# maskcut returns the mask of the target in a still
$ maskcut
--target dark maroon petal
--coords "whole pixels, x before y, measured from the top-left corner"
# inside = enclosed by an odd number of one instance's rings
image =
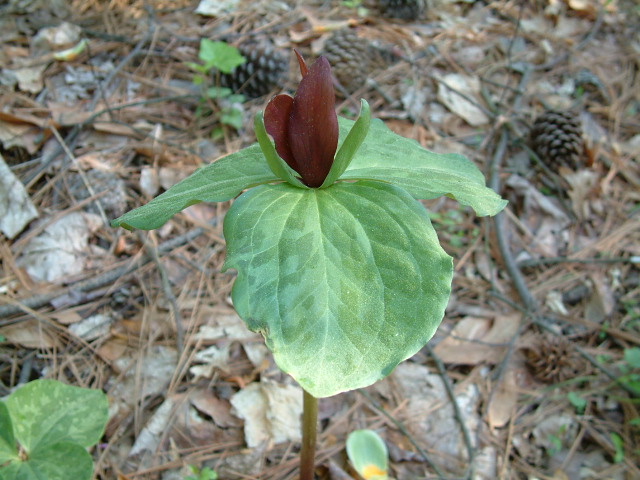
[[[288,132],[290,149],[298,166],[295,170],[300,174],[304,183],[310,187],[319,187],[327,176],[332,164],[337,148],[339,128],[335,109],[335,95],[329,61],[321,55],[308,70],[308,72],[302,79],[292,104]]]
[[[280,157],[285,160],[290,167],[298,171],[294,155],[292,153],[289,143],[289,138],[288,131],[293,99],[290,95],[280,94],[271,99],[267,105],[264,112],[264,123],[267,133],[272,136],[275,142],[275,148]]]

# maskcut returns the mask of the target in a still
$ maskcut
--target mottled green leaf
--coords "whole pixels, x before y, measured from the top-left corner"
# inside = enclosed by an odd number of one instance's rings
[[[111,222],[112,226],[120,226],[130,229],[152,230],[160,227],[174,215],[189,206],[202,202],[218,202],[230,200],[238,195],[245,189],[261,184],[281,180],[270,170],[260,148],[257,144],[224,157],[196,171],[186,179],[172,187],[167,191],[155,198],[149,203],[127,213]]]
[[[355,183],[339,183],[325,189],[299,189],[286,184],[260,186],[246,192],[235,201],[225,218],[224,232],[227,243],[226,267],[238,270],[232,296],[236,310],[251,329],[262,333],[280,368],[291,375],[313,396],[322,397],[369,385],[389,374],[397,364],[417,352],[431,337],[441,321],[449,297],[452,274],[452,259],[441,249],[425,208],[402,189],[386,183],[364,181]]]
[[[348,180],[365,179],[391,183],[401,187],[417,199],[428,199],[446,195],[456,199],[464,205],[470,205],[478,215],[492,215],[500,211],[508,203],[485,185],[484,177],[478,168],[465,157],[455,154],[437,154],[424,149],[416,142],[394,134],[379,120],[371,121],[368,135],[360,146],[360,136],[368,125],[365,109],[358,125],[352,132],[352,140],[345,145],[345,141],[355,122],[339,117],[340,132],[337,168],[328,174],[332,180],[336,172],[347,166],[339,179]],[[266,159],[258,143],[243,149],[203,167],[147,204],[131,211],[111,222],[112,226],[121,226],[125,228],[149,230],[159,228],[175,214],[192,205],[202,202],[216,202],[231,200],[246,189],[262,184],[284,181],[305,188],[297,178],[297,174],[278,156],[262,124],[262,115],[258,114],[255,121],[256,131],[261,144],[268,154]],[[352,155],[350,162],[346,161]]]
[[[4,402],[0,401],[0,465],[11,459],[18,458],[18,452],[13,432],[13,428],[9,412]]]
[[[108,418],[108,402],[106,396],[102,391],[72,386],[53,380],[43,379],[29,382],[11,394],[6,402],[14,427],[15,438],[27,452],[32,453],[47,446],[63,442],[74,442],[85,448],[94,445],[102,435]]]
[[[56,444],[46,445],[36,450],[30,454],[28,459],[23,461],[17,460],[0,469],[0,480],[91,480],[93,473],[93,460],[85,448],[77,444],[69,442],[62,442]]]
[[[416,141],[407,139],[394,133],[380,120],[372,120],[367,138],[358,150],[346,171],[340,178],[344,180],[365,179],[387,182],[401,187],[417,199],[431,199],[445,195],[454,198],[462,204],[470,206],[480,215],[496,215],[508,203],[495,192],[486,186],[484,176],[476,166],[464,156],[457,154],[441,154],[428,151],[421,146]],[[341,136],[345,134],[355,122],[339,117]]]

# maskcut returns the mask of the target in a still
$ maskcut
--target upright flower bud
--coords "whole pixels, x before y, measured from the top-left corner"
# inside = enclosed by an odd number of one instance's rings
[[[330,170],[337,150],[339,129],[337,116],[335,110],[335,95],[329,61],[324,57],[319,57],[309,68],[300,54],[296,52],[303,78],[294,97],[284,94],[277,95],[268,103],[264,113],[264,125],[267,132],[273,137],[277,153],[294,170],[299,174],[303,183],[309,187],[316,188],[322,185]]]

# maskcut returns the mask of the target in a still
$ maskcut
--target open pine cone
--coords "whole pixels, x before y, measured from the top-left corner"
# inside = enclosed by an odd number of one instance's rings
[[[360,38],[353,29],[343,29],[335,32],[328,38],[324,46],[322,54],[326,56],[332,67],[332,71],[339,84],[349,93],[354,92],[365,85],[368,78],[372,76],[377,72],[387,67],[399,58],[391,49],[380,48],[371,43],[369,39]]]
[[[289,54],[275,48],[270,44],[264,41],[251,41],[242,44],[237,47],[240,52],[246,59],[245,63],[235,68],[232,73],[220,75],[220,86],[231,88],[234,92],[242,94],[249,98],[257,98],[269,93],[282,84],[289,72]]]
[[[587,375],[589,371],[589,366],[585,359],[582,357],[571,342],[563,337],[548,334],[535,337],[531,344],[523,348],[527,366],[533,377],[542,382],[547,383],[557,383],[569,380],[578,376]]]
[[[377,0],[382,14],[387,17],[408,20],[414,20],[419,18],[423,12],[424,8],[424,0]]]
[[[555,172],[561,165],[576,170],[581,166],[584,153],[584,143],[582,135],[582,130],[579,118],[574,113],[552,110],[548,110],[536,118],[531,133],[531,141],[533,149],[543,162]]]

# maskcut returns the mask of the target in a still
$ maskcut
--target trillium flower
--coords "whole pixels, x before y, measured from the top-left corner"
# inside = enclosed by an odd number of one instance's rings
[[[299,175],[302,182],[308,187],[317,188],[321,186],[331,169],[337,149],[339,132],[338,121],[334,106],[335,102],[335,94],[329,61],[321,55],[309,68],[300,54],[296,51],[297,56],[303,78],[294,97],[286,94],[277,95],[268,104],[264,113],[264,126],[268,134],[273,137],[278,155]]]

